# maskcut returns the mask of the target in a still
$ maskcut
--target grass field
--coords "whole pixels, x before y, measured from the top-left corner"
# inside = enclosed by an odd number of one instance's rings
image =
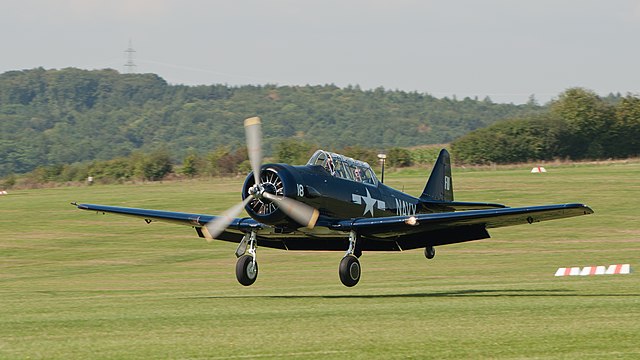
[[[493,230],[491,239],[439,247],[436,258],[428,262],[420,250],[398,253],[365,253],[361,259],[364,275],[355,288],[344,288],[338,278],[338,265],[343,252],[288,252],[259,248],[260,276],[255,285],[243,288],[234,278],[235,244],[221,242],[207,243],[188,227],[156,223],[149,225],[137,219],[79,211],[68,203],[75,201],[217,214],[237,201],[242,179],[62,188],[16,191],[0,198],[0,359],[115,359],[338,358],[359,359],[382,358],[448,358],[567,359],[640,358],[640,281],[638,274],[557,278],[553,276],[558,267],[630,263],[633,269],[640,265],[640,162],[551,167],[548,174],[529,174],[528,168],[487,171],[462,170],[453,173],[457,200],[499,202],[514,206],[582,201],[592,207],[596,214],[571,219]],[[416,195],[422,190],[428,170],[421,174],[389,174],[386,183]]]

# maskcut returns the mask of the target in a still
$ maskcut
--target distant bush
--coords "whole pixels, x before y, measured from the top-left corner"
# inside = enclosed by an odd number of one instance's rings
[[[275,159],[276,162],[297,165],[304,165],[317,149],[314,145],[308,143],[298,138],[290,138],[279,142],[276,146]]]
[[[386,161],[389,166],[396,167],[408,167],[413,165],[413,162],[410,150],[402,148],[396,147],[389,149],[387,153],[387,157]]]
[[[143,158],[142,162],[139,165],[139,169],[143,176],[144,180],[156,181],[161,180],[167,175],[172,172],[173,166],[169,153],[164,150],[158,150]]]
[[[0,184],[0,189],[3,190],[9,189],[16,185],[17,177],[13,174],[11,174],[2,179],[2,181]]]

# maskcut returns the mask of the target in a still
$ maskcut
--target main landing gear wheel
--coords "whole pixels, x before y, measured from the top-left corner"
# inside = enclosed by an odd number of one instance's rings
[[[342,259],[340,263],[339,270],[340,279],[343,284],[348,287],[352,287],[356,285],[359,281],[361,273],[361,269],[360,264],[358,258],[352,255],[347,255]]]
[[[237,262],[236,267],[236,276],[239,283],[245,286],[250,286],[256,281],[258,273],[258,265],[253,256],[245,254],[240,257]]]
[[[429,259],[433,259],[435,256],[436,252],[434,247],[432,246],[426,246],[425,249],[424,253],[426,258]]]

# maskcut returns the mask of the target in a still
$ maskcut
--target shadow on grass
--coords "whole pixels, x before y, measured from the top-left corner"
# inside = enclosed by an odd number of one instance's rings
[[[617,294],[605,293],[583,293],[579,291],[564,289],[544,289],[540,290],[524,289],[504,289],[500,290],[490,289],[469,289],[454,291],[425,293],[421,292],[417,293],[385,294],[351,294],[329,295],[243,295],[188,297],[192,299],[197,298],[222,299],[237,298],[247,299],[252,298],[291,299],[317,298],[321,299],[372,299],[397,298],[426,298],[449,297],[640,297],[640,294],[624,293]]]

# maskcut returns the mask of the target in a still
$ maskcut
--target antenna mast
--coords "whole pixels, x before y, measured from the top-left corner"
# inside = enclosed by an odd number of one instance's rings
[[[130,73],[128,74],[134,73],[136,68],[136,64],[134,62],[134,53],[136,52],[133,48],[131,39],[129,39],[129,44],[128,48],[123,52],[125,52],[127,57],[127,61],[124,65],[125,69],[125,73]]]

